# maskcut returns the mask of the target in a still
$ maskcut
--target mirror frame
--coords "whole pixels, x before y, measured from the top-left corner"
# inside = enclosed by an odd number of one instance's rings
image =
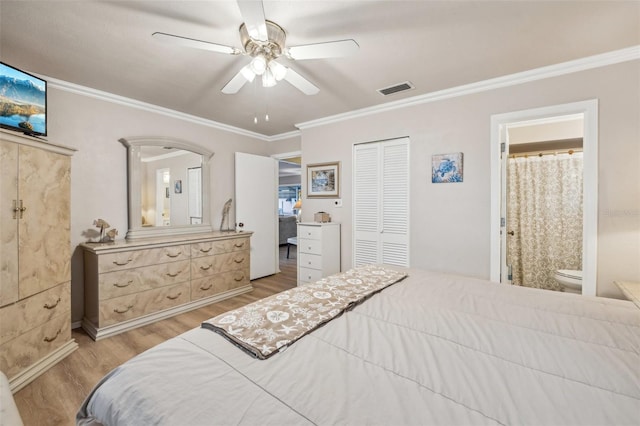
[[[128,230],[126,236],[126,240],[134,240],[144,238],[166,236],[176,236],[188,234],[214,232],[211,223],[210,188],[210,161],[215,153],[189,142],[173,138],[157,137],[139,137],[137,138],[124,138],[118,139],[127,149],[128,197]],[[168,147],[186,150],[202,156],[202,223],[176,226],[164,226],[142,227],[141,175],[141,150],[142,146],[155,146]]]

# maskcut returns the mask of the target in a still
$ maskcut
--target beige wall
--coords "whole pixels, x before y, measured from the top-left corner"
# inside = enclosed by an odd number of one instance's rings
[[[234,198],[234,151],[265,155],[269,155],[269,142],[221,130],[208,126],[125,105],[50,87],[48,98],[50,112],[48,138],[50,142],[69,146],[78,150],[72,158],[71,208],[72,280],[72,321],[77,322],[82,319],[84,307],[84,288],[82,254],[77,245],[88,240],[83,232],[93,229],[93,220],[101,218],[106,220],[120,232],[118,238],[124,238],[127,230],[127,182],[126,149],[118,140],[123,137],[152,136],[173,137],[205,147],[215,152],[211,165],[211,197],[212,221],[214,225],[220,222],[222,208],[227,199]],[[234,210],[231,214],[233,223]]]
[[[342,224],[342,269],[351,266],[351,161],[353,144],[406,136],[411,138],[411,266],[487,278],[489,274],[490,116],[494,114],[590,99],[599,98],[599,213],[598,250],[598,295],[621,297],[611,282],[617,279],[640,280],[640,163],[640,78],[640,60],[506,88],[424,104],[307,129],[286,139],[269,142],[154,112],[50,87],[49,141],[78,149],[72,160],[71,242],[74,253],[72,259],[72,306],[74,323],[82,319],[84,292],[82,254],[77,245],[87,240],[83,232],[93,229],[93,219],[103,218],[120,231],[119,238],[124,238],[127,228],[126,160],[125,147],[117,141],[122,137],[153,136],[173,137],[193,142],[216,152],[212,161],[211,194],[212,224],[220,222],[223,203],[234,196],[233,153],[238,151],[264,155],[302,151],[303,164],[340,160],[342,164],[341,192],[345,207],[336,208],[331,201],[306,199],[303,220],[311,220],[315,211],[327,211]],[[432,154],[464,151],[464,182],[460,184],[430,184],[430,159]]]
[[[592,99],[599,99],[599,194],[598,253],[598,296],[622,297],[612,281],[621,279],[640,280],[640,154],[640,60],[605,67],[460,97],[448,99],[304,129],[302,135],[303,164],[340,160],[342,164],[341,192],[344,207],[337,209],[330,200],[304,199],[303,220],[312,220],[315,211],[328,211],[334,220],[342,223],[342,270],[350,268],[352,257],[352,187],[352,144],[408,136],[410,140],[410,188],[411,266],[485,278],[489,277],[490,264],[490,115]],[[431,184],[430,163],[432,154],[464,152],[464,182],[457,184]]]

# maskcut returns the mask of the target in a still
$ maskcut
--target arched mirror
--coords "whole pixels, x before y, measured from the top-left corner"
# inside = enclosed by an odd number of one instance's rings
[[[210,161],[214,153],[184,141],[167,138],[123,138],[119,140],[128,150],[128,212],[129,228],[126,236],[128,240],[151,237],[208,232],[212,232],[209,197]]]

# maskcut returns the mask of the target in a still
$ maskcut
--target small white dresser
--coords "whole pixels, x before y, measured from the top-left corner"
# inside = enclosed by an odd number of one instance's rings
[[[340,223],[325,223],[307,222],[309,223],[298,223],[297,234],[298,242],[297,246],[298,252],[298,285],[314,282],[324,277],[340,272]]]

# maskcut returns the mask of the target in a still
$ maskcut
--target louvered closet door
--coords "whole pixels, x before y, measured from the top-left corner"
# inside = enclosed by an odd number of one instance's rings
[[[354,266],[373,263],[383,263],[402,266],[409,266],[409,138],[403,138],[395,140],[355,145],[354,153]]]

